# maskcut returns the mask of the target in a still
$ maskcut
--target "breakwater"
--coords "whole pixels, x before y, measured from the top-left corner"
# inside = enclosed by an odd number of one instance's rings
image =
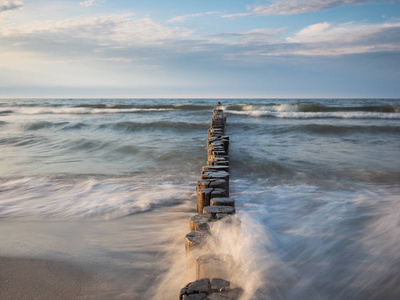
[[[242,297],[243,291],[237,282],[232,281],[234,275],[241,266],[232,256],[226,253],[218,253],[219,244],[224,242],[215,233],[222,229],[236,230],[240,229],[240,222],[236,216],[235,201],[229,197],[229,138],[225,133],[226,117],[221,103],[219,102],[214,110],[210,127],[207,133],[207,165],[202,167],[200,180],[196,184],[197,214],[191,217],[189,221],[190,232],[185,236],[185,246],[188,272],[195,272],[196,280],[187,284],[180,292],[179,300],[208,300],[227,299],[232,300]]]

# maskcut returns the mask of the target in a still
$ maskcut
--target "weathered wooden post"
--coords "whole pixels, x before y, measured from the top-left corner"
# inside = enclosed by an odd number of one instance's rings
[[[214,226],[226,226],[230,223],[241,225],[235,216],[235,201],[229,197],[229,137],[225,135],[225,129],[226,117],[222,108],[222,104],[218,101],[216,109],[214,109],[210,127],[207,132],[207,165],[202,167],[201,174],[201,180],[197,181],[196,185],[197,201],[197,210],[198,214],[191,217],[189,223],[190,232],[185,236],[185,247],[188,259],[193,259],[192,253],[205,252],[201,249],[207,249],[208,240],[212,235]],[[231,256],[212,253],[200,255],[196,260],[196,276],[197,280],[186,285],[180,292],[179,300],[220,300],[224,299],[229,300],[238,300],[244,292],[241,288],[232,288],[230,280],[231,276],[236,273],[238,266]]]

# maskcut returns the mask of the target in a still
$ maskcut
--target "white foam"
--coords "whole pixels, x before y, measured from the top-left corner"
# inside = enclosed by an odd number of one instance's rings
[[[329,118],[352,119],[400,119],[400,113],[390,113],[368,112],[299,112],[295,111],[291,112],[285,111],[284,112],[285,108],[280,108],[278,107],[275,109],[279,111],[272,111],[254,110],[242,111],[226,110],[227,113],[241,115],[246,115],[252,117],[259,117],[266,116],[279,118],[286,119],[301,119],[324,118]]]
[[[149,210],[153,207],[159,205],[166,205],[189,198],[191,189],[169,183],[151,184],[145,180],[138,178],[123,178],[71,180],[29,177],[0,182],[0,188],[2,195],[0,202],[0,218],[15,219],[52,219],[56,220],[73,219],[113,219],[132,214]]]
[[[234,180],[232,184],[232,196],[236,198],[239,210],[255,224],[250,227],[250,237],[255,231],[256,247],[252,246],[247,254],[250,263],[254,260],[254,272],[247,274],[245,284],[247,293],[257,293],[251,299],[267,299],[278,290],[282,298],[325,298],[332,285],[337,285],[339,290],[350,298],[357,298],[360,292],[371,289],[375,293],[373,298],[380,298],[381,294],[395,295],[400,289],[386,279],[395,277],[398,272],[399,254],[400,249],[398,242],[400,236],[399,219],[398,187],[390,190],[384,187],[371,187],[367,185],[360,189],[323,190],[319,187],[305,184],[291,185],[271,185],[243,180]],[[265,256],[268,262],[257,261],[260,254]],[[264,243],[263,247],[257,249],[259,242]]]
[[[50,107],[5,107],[0,110],[0,114],[10,114],[29,115],[52,114],[111,114],[130,113],[147,112],[164,111],[173,110],[170,108],[127,108],[123,109],[105,108],[76,107],[56,107],[58,108]]]

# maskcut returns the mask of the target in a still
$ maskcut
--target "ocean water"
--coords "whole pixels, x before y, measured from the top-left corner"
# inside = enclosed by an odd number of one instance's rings
[[[216,99],[0,99],[0,256],[45,258],[70,262],[85,266],[105,282],[96,298],[177,299],[180,288],[195,277],[186,267],[183,238],[189,229],[188,218],[195,213],[195,184],[206,161],[205,141]],[[237,276],[245,290],[245,299],[399,299],[400,293],[400,99],[222,99],[227,118],[226,134],[230,136],[231,196],[235,199],[242,224],[239,233],[222,232],[223,241],[218,250],[230,254],[242,265]]]

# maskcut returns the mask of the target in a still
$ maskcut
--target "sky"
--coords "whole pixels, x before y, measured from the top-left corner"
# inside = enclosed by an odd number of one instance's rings
[[[33,97],[170,98],[359,98],[400,98],[400,0],[141,0],[0,0],[0,97]]]

